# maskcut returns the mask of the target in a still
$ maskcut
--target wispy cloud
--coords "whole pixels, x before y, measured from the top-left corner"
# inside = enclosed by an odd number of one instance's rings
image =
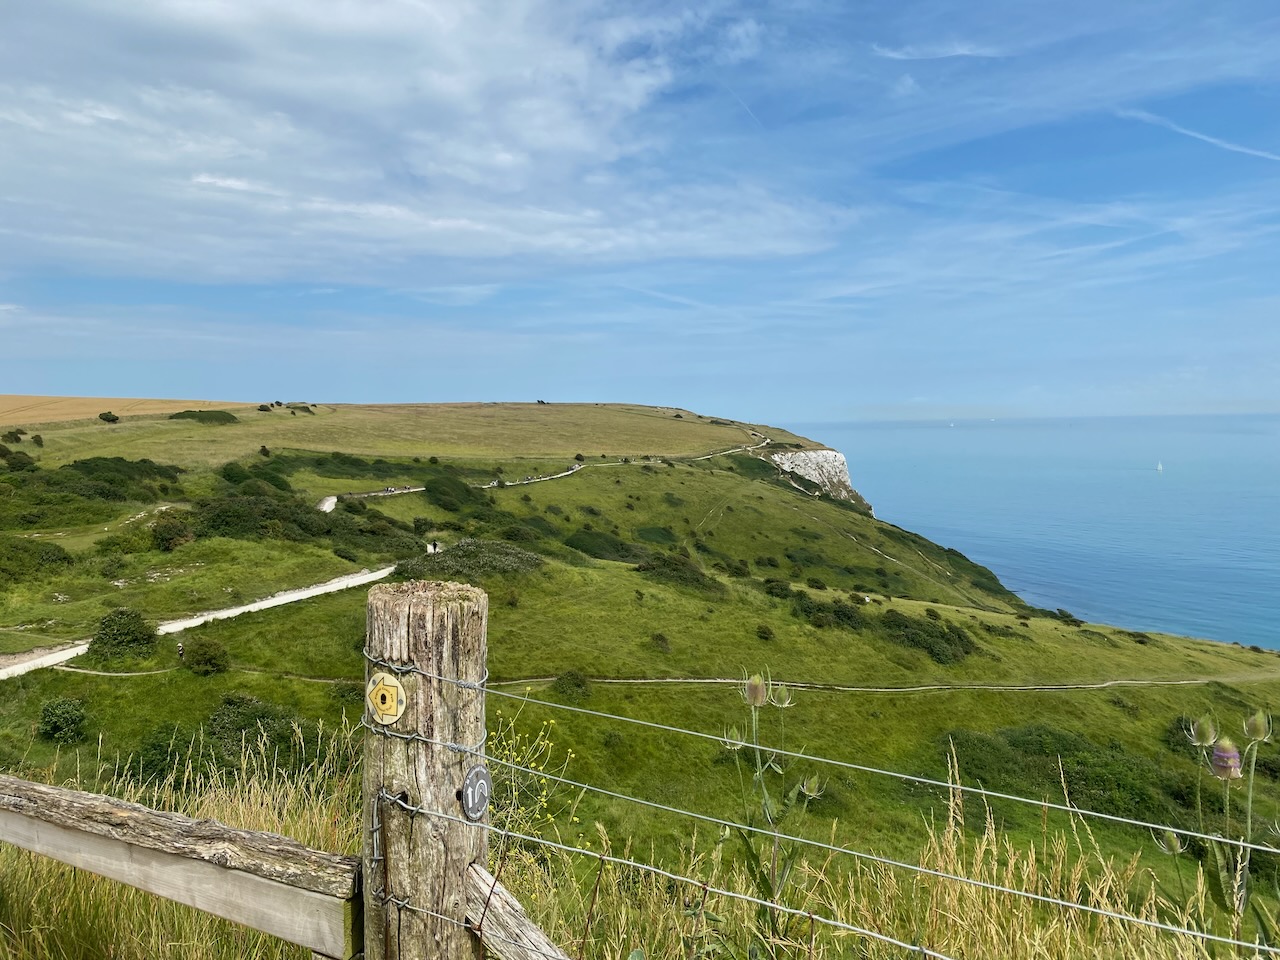
[[[1186,128],[1168,119],[1143,110],[1131,109],[1121,109],[1116,111],[1117,116],[1164,128],[1184,136],[1204,142],[1228,151],[1280,162],[1280,154],[1246,146]]]
[[[1008,55],[995,48],[970,43],[956,42],[938,44],[910,45],[898,48],[885,47],[879,44],[872,44],[872,50],[877,56],[888,59],[908,61],[962,58],[998,59]]]

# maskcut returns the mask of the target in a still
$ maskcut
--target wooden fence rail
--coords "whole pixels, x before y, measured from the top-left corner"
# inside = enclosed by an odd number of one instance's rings
[[[273,935],[308,948],[320,956],[348,960],[363,950],[358,859],[310,849],[291,839],[274,834],[235,829],[211,820],[197,820],[104,796],[39,784],[0,774],[0,840]]]
[[[301,945],[320,957],[349,960],[363,955],[388,960],[468,960],[489,954],[504,960],[567,960],[567,956],[526,916],[516,899],[487,871],[488,776],[483,764],[486,595],[476,588],[450,583],[413,583],[374,586],[368,600],[364,860],[311,849],[278,834],[242,830],[95,794],[40,784],[0,774],[0,840]]]

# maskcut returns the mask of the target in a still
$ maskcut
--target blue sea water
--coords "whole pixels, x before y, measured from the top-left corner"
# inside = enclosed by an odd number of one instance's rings
[[[1154,630],[1280,649],[1280,415],[1227,415],[1016,420],[980,420],[800,424],[788,428],[841,451],[848,459],[853,486],[871,502],[877,517],[958,550],[994,571],[1003,583],[1035,607],[1064,608],[1081,618],[1141,630]]]

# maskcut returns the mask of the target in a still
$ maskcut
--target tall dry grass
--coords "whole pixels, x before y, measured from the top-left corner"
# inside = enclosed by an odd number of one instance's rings
[[[753,886],[747,870],[718,846],[711,854],[690,855],[672,871],[697,880],[683,884],[632,868],[599,865],[582,856],[529,857],[504,869],[504,882],[514,888],[530,913],[572,956],[628,958],[638,950],[648,959],[674,957],[885,958],[911,957],[915,952],[801,917],[778,918],[784,935],[771,937],[757,905],[714,893],[704,895],[702,886],[752,894]],[[784,904],[800,911],[880,933],[957,958],[1027,958],[1033,960],[1148,958],[1155,960],[1202,960],[1207,957],[1249,955],[1129,922],[1048,905],[971,885],[832,854],[821,860],[800,860]],[[1137,855],[1124,863],[1104,856],[1082,825],[1071,834],[1046,834],[1041,845],[1018,846],[1000,834],[990,816],[981,834],[966,834],[958,792],[942,824],[923,824],[927,843],[919,865],[938,871],[1182,927],[1204,928],[1206,891],[1202,881],[1192,886],[1188,904],[1177,904],[1155,893],[1154,879],[1139,869]],[[612,850],[608,836],[600,830],[602,849],[631,858],[631,849]],[[577,872],[577,884],[565,884],[563,876]]]
[[[683,862],[666,866],[693,881],[683,882],[534,844],[491,843],[495,868],[538,923],[574,957],[627,958],[642,950],[646,959],[677,957],[900,958],[910,953],[797,916],[769,924],[758,906],[703,890],[717,887],[751,894],[755,887],[730,843],[701,843],[693,836]],[[1215,953],[1196,941],[1124,922],[1041,904],[1006,894],[832,854],[824,858],[799,860],[783,900],[800,911],[888,934],[956,958],[1032,958],[1038,960],[1135,957],[1180,960],[1235,955],[1221,948]],[[90,958],[214,960],[305,957],[307,953],[255,932],[0,844],[0,960],[86,960]],[[205,762],[197,745],[164,778],[142,783],[132,773],[101,765],[66,782],[73,787],[96,789],[155,807],[290,836],[314,847],[347,853],[359,850],[359,736],[348,730],[328,732],[305,748],[303,763],[286,770],[266,748],[245,749],[240,770],[224,771]],[[980,834],[965,831],[961,796],[957,792],[940,822],[921,824],[926,839],[922,867],[1183,926],[1200,926],[1207,915],[1203,881],[1192,882],[1188,904],[1176,904],[1156,893],[1154,879],[1141,871],[1137,857],[1123,862],[1104,856],[1082,823],[1068,833],[1045,833],[1039,844],[1017,845],[1001,835],[990,817]],[[523,831],[570,820],[571,808],[549,821],[542,783],[509,790],[538,810],[505,804],[500,815]],[[545,732],[494,746],[512,755],[550,762]],[[594,847],[625,858],[645,859],[597,825]]]

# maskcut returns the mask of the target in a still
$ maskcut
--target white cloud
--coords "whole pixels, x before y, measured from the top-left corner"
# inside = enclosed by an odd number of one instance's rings
[[[893,60],[938,60],[954,58],[998,59],[1007,55],[998,49],[974,44],[954,41],[929,45],[910,45],[899,48],[891,48],[872,43],[872,50],[877,56]]]
[[[1280,154],[1245,146],[1189,129],[1163,117],[1142,110],[1132,109],[1121,109],[1116,111],[1117,116],[1164,128],[1185,136],[1216,146],[1224,150],[1275,161],[1280,161]]]
[[[681,148],[673,132],[651,122],[651,111],[676,83],[682,60],[709,44],[720,63],[741,64],[759,54],[765,29],[752,17],[715,17],[704,11],[619,16],[580,0],[511,0],[425,5],[409,0],[369,4],[343,0],[318,7],[298,0],[181,3],[153,0],[110,8],[80,0],[56,0],[21,10],[23,43],[0,34],[0,225],[0,258],[16,263],[56,263],[96,270],[133,270],[192,278],[383,280],[421,258],[746,256],[814,249],[827,244],[843,212],[744,174],[731,186],[661,169],[661,158]],[[49,62],[77,65],[52,72]]]

